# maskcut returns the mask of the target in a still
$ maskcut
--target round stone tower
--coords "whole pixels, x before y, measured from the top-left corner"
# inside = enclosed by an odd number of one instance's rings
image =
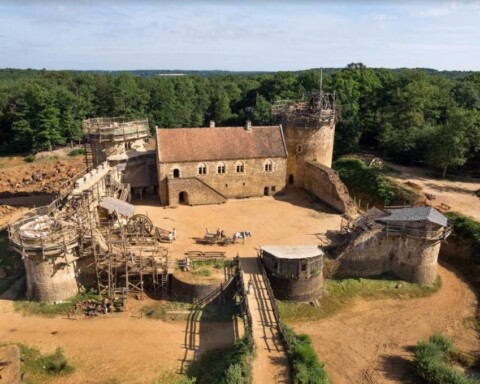
[[[77,225],[57,219],[47,213],[40,212],[43,208],[37,208],[37,211],[33,210],[23,218],[9,227],[11,243],[14,250],[21,254],[24,262],[27,280],[27,293],[28,299],[44,302],[58,302],[73,296],[79,292],[76,278],[75,267],[77,248],[79,244],[79,235]]]
[[[280,102],[275,104],[272,110],[273,117],[283,125],[284,133],[288,151],[287,168],[287,183],[301,188],[305,188],[305,165],[309,162],[318,163],[327,167],[331,167],[332,161],[336,120],[335,107],[335,95],[317,92],[309,94],[308,100],[296,103]]]
[[[127,160],[126,151],[133,149],[139,150],[143,148],[146,140],[150,135],[148,120],[134,120],[128,121],[122,118],[107,118],[102,117],[84,120],[82,124],[83,132],[91,147],[93,164],[94,167],[106,161],[109,156],[117,160]]]

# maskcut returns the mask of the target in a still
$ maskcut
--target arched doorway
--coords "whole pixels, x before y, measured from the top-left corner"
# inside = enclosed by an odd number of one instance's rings
[[[182,204],[188,205],[188,193],[185,191],[183,191],[179,193],[179,203]]]
[[[288,183],[291,185],[293,185],[294,181],[294,177],[293,174],[290,174],[289,176]]]

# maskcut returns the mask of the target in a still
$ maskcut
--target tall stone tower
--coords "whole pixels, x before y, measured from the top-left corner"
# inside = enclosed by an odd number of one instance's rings
[[[272,109],[272,117],[283,125],[288,150],[287,171],[287,184],[301,188],[305,188],[305,181],[308,176],[306,172],[307,163],[315,163],[330,168],[332,163],[336,116],[335,94],[328,94],[321,92],[309,93],[307,101],[293,102],[277,102]]]
[[[143,150],[146,139],[150,136],[149,129],[148,120],[126,120],[122,118],[109,118],[101,117],[99,118],[93,118],[83,121],[82,126],[85,137],[90,144],[92,153],[93,167],[95,167],[107,160],[108,157],[114,156],[119,159],[127,160],[126,152],[130,150]]]

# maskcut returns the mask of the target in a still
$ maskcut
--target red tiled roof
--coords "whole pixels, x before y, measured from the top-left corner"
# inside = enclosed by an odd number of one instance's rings
[[[176,162],[222,160],[286,157],[287,153],[281,126],[255,126],[249,132],[243,127],[186,128],[157,128],[157,142],[159,162]]]

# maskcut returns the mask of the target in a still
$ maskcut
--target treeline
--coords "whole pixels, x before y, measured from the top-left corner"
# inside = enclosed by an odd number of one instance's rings
[[[270,107],[276,100],[304,98],[309,91],[319,89],[319,70],[252,74],[236,74],[212,76],[136,76],[131,73],[117,74],[64,71],[0,70],[0,149],[2,153],[39,151],[81,139],[81,121],[86,118],[100,116],[148,117],[152,126],[169,127],[205,126],[212,119],[219,125],[242,125],[248,117],[256,124],[270,124]],[[428,164],[445,172],[454,167],[480,168],[480,157],[477,152],[480,147],[480,73],[473,73],[463,76],[461,72],[444,73],[425,70],[395,70],[366,68],[363,64],[350,64],[345,69],[325,71],[323,82],[325,92],[336,92],[342,118],[337,125],[335,156],[361,149],[372,150],[400,162]]]

